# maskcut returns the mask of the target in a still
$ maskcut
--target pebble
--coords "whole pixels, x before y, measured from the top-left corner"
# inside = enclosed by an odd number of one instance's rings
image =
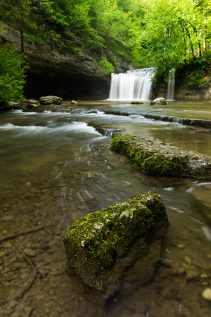
[[[208,301],[211,301],[211,288],[207,288],[203,291],[202,295],[202,299],[203,298]]]
[[[191,264],[192,261],[190,257],[186,256],[184,258],[184,262],[188,264]]]
[[[208,275],[203,273],[202,275],[201,273],[201,278],[204,279],[208,279],[210,277]]]
[[[185,245],[181,243],[176,245],[178,249],[184,249],[185,247]]]

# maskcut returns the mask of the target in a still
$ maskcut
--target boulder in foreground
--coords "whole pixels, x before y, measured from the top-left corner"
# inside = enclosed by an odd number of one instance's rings
[[[64,243],[67,254],[69,268],[75,272],[83,281],[87,285],[101,292],[106,298],[110,296],[121,287],[121,290],[127,288],[131,285],[132,287],[142,284],[151,279],[154,271],[155,263],[159,260],[161,244],[162,239],[167,230],[168,225],[168,221],[164,205],[159,195],[151,193],[144,193],[132,197],[129,201],[117,203],[102,210],[91,213],[73,223],[67,231],[64,238]]]
[[[184,151],[176,147],[171,144],[167,144],[153,138],[137,137],[119,133],[114,135],[112,140],[111,149],[121,154],[123,154],[136,164],[144,174],[158,176],[168,176],[184,178],[191,178],[205,180],[211,180],[211,157],[206,156],[190,152]]]

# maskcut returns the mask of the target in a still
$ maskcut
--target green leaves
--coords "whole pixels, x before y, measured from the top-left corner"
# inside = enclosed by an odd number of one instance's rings
[[[105,58],[103,58],[99,63],[99,64],[102,68],[104,73],[107,75],[113,73],[115,70],[114,66]]]
[[[0,102],[5,104],[11,101],[23,100],[23,87],[25,83],[25,74],[26,66],[21,55],[17,53],[15,49],[8,45],[4,45],[6,46],[0,47]]]

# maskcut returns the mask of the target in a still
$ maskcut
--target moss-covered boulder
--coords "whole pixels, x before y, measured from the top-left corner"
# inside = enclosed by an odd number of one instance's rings
[[[166,144],[154,138],[143,138],[119,133],[114,135],[112,140],[111,149],[119,153],[123,154],[136,164],[136,165],[145,175],[164,176],[168,176],[184,178],[191,178],[207,180],[211,180],[211,157],[206,156],[190,152],[184,151],[170,144]]]
[[[168,227],[168,221],[164,205],[159,195],[150,193],[144,193],[132,197],[129,201],[117,203],[102,210],[91,213],[73,223],[67,231],[64,238],[64,243],[67,254],[69,268],[75,272],[87,285],[102,292],[106,298],[111,295],[121,286],[139,283],[151,279],[154,269],[154,265],[158,261],[160,253],[161,241]]]

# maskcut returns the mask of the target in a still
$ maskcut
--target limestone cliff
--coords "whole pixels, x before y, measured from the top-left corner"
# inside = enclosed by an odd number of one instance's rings
[[[105,76],[101,68],[95,58],[89,55],[89,53],[81,51],[78,53],[61,53],[54,49],[47,46],[38,46],[31,42],[25,40],[24,45],[24,54],[29,66],[27,77],[27,84],[25,88],[26,96],[37,98],[42,95],[51,94],[73,99],[78,98],[107,98],[109,93],[110,76]],[[20,33],[4,25],[0,31],[0,38],[13,44],[20,50]],[[128,68],[128,63],[122,60],[117,65],[119,71],[123,71]]]

